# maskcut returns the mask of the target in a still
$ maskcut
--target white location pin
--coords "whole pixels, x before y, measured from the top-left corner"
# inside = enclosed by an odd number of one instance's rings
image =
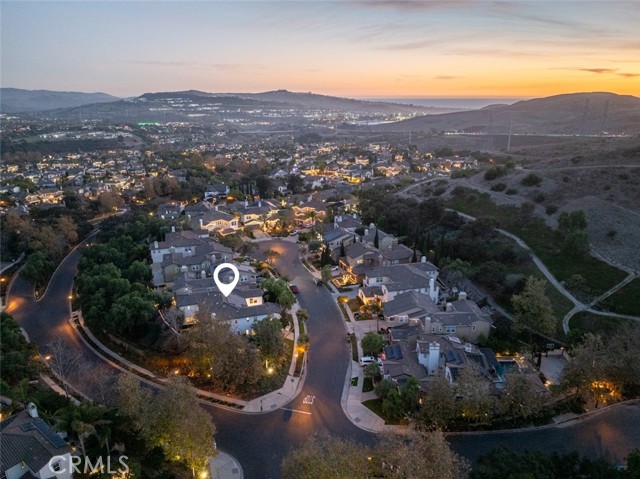
[[[239,280],[239,272],[237,268],[234,264],[228,263],[222,263],[215,268],[213,275],[214,280],[219,289],[225,297],[229,296],[237,284]],[[227,268],[231,270],[234,274],[233,280],[229,283],[224,283],[219,279],[219,275],[220,271]]]

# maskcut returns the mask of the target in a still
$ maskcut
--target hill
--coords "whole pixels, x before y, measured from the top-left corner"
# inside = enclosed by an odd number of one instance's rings
[[[517,102],[511,105],[494,105],[478,110],[438,115],[422,116],[376,128],[383,131],[443,131],[476,134],[508,134],[510,130],[515,134],[574,135],[599,135],[604,133],[634,135],[640,133],[640,98],[632,96],[601,92],[583,93],[566,94]]]
[[[319,111],[343,113],[353,113],[375,117],[394,114],[409,115],[444,112],[451,112],[449,110],[383,102],[372,102],[305,93],[295,93],[282,90],[255,94],[247,93],[210,93],[194,90],[187,91],[146,93],[138,97],[46,111],[46,117],[61,119],[81,119],[138,122],[158,121],[223,122],[254,124],[264,122],[297,124],[307,122]]]
[[[45,90],[28,90],[12,88],[0,88],[0,111],[3,113],[15,113],[41,111],[62,108],[76,107],[89,104],[111,102],[119,100],[119,98],[103,93],[62,92]]]

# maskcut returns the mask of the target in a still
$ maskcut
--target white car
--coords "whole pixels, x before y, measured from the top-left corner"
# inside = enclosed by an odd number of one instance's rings
[[[380,367],[381,366],[383,365],[382,360],[379,358],[375,358],[371,356],[364,356],[360,358],[359,362],[360,366],[364,367],[365,366],[369,364],[377,363]]]

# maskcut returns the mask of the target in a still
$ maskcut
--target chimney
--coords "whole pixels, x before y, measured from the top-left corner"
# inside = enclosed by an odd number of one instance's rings
[[[464,351],[468,353],[472,353],[473,351],[473,345],[467,342],[464,345]]]
[[[258,207],[261,208],[262,207],[262,203],[260,199],[258,202]]]
[[[199,225],[202,230],[203,224],[203,220],[201,217],[199,220]]]
[[[154,244],[153,242],[154,249],[158,249],[159,248],[159,244],[158,241],[154,241]]]
[[[365,236],[368,236],[369,234],[369,230],[367,227],[365,230]]]
[[[358,218],[357,217],[356,213],[352,213],[354,214],[352,216],[354,220]]]
[[[171,232],[174,233],[175,233],[176,229],[175,231],[175,226],[172,226],[171,228]]]
[[[39,417],[38,414],[37,408],[33,402],[30,402],[27,406],[27,410],[30,417],[34,418],[34,419]]]
[[[245,200],[244,207],[245,209],[248,208],[249,202],[248,204],[248,200]]]
[[[463,291],[461,291],[460,290],[458,299],[461,300],[466,300],[467,298],[467,293]]]
[[[427,260],[426,256],[421,256],[421,263],[426,263],[427,261]]]
[[[312,200],[312,195],[309,195],[307,199],[307,202],[311,202]]]
[[[452,303],[448,302],[447,301],[445,311],[448,312],[453,312],[454,310]]]
[[[435,375],[437,372],[439,361],[439,353],[440,347],[439,343],[434,341],[429,344],[428,365],[427,369],[428,375]]]
[[[215,211],[219,211],[219,210],[217,203],[214,207]]]

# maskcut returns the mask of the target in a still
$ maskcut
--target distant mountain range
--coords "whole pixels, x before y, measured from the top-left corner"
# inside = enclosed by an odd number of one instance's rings
[[[119,98],[103,93],[62,92],[45,90],[27,90],[12,88],[0,88],[0,112],[5,113],[12,113],[31,112],[64,108],[76,107],[88,104],[111,102],[119,100]]]
[[[210,93],[194,90],[175,92],[146,93],[138,97],[121,99],[102,93],[35,91],[4,88],[0,90],[1,112],[8,113],[36,114],[48,118],[86,120],[108,120],[122,122],[153,122],[184,121],[223,124],[246,130],[277,128],[277,124],[302,127],[314,124],[328,112],[334,112],[338,121],[350,122],[349,113],[357,114],[361,118],[380,119],[381,114],[420,115],[407,120],[371,126],[361,125],[352,127],[385,132],[450,132],[499,135],[517,134],[574,135],[625,134],[640,134],[640,97],[601,92],[566,94],[517,102],[511,105],[492,105],[476,110],[457,111],[452,109],[427,107],[379,101],[369,101],[279,90],[260,93]]]
[[[421,116],[390,124],[377,126],[375,130],[388,131],[453,131],[483,134],[523,134],[594,135],[606,133],[613,134],[640,134],[640,97],[602,92],[565,94],[517,102],[511,105],[493,105],[477,110],[437,115]]]
[[[49,117],[61,118],[108,119],[119,121],[177,121],[186,120],[195,121],[199,118],[209,119],[224,116],[229,113],[254,113],[258,110],[282,113],[288,115],[294,110],[296,114],[303,110],[316,110],[366,114],[428,114],[445,113],[457,110],[449,108],[437,108],[386,102],[357,100],[327,96],[310,93],[298,93],[281,90],[259,93],[210,93],[194,90],[175,92],[146,93],[138,97],[121,99],[104,94],[88,94],[64,92],[35,91],[12,89],[0,89],[2,112],[10,113],[43,111]]]

